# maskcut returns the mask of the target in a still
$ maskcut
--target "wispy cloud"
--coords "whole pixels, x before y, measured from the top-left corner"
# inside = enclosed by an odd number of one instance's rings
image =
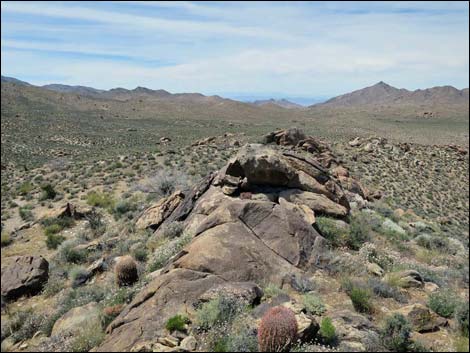
[[[212,2],[129,2],[125,1],[56,3],[12,2],[2,2],[2,73],[41,84],[60,80],[65,83],[90,85],[100,88],[145,86],[176,91],[199,91],[203,93],[246,92],[251,93],[282,92],[293,95],[333,95],[383,80],[400,87],[413,88],[449,84],[459,87],[468,86],[469,40],[468,3],[375,2],[358,2],[342,4],[331,2],[230,3]]]

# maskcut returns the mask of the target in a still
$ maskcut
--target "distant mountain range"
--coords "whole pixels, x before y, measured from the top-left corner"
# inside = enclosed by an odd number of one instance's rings
[[[259,106],[272,105],[276,105],[284,108],[291,109],[299,109],[304,108],[302,105],[294,103],[288,100],[284,99],[270,99],[266,100],[257,100],[252,103]]]
[[[443,86],[411,91],[404,89],[399,89],[391,86],[381,81],[375,85],[332,98],[323,103],[317,104],[313,106],[334,107],[350,107],[373,106],[408,105],[427,105],[448,104],[452,105],[457,104],[468,104],[469,100],[469,88],[459,90],[451,86]]]
[[[375,85],[332,98],[322,103],[316,103],[308,108],[348,108],[361,107],[388,108],[396,106],[429,106],[446,105],[453,106],[468,105],[469,99],[469,88],[460,90],[450,86],[444,86],[412,91],[396,88],[381,81]],[[189,103],[194,102],[218,103],[237,102],[241,104],[247,104],[231,99],[227,99],[216,95],[212,96],[206,96],[199,93],[179,93],[173,94],[163,89],[155,90],[143,87],[138,87],[131,90],[123,88],[115,88],[108,90],[102,90],[84,86],[74,86],[59,84],[49,84],[39,87],[52,91],[63,93],[69,93],[92,98],[126,101],[133,99],[143,99],[166,100]],[[306,109],[301,105],[285,99],[265,99],[263,100],[255,100],[251,104],[257,106],[275,109],[279,108],[290,109]],[[36,87],[26,82],[11,77],[1,76],[1,82]]]

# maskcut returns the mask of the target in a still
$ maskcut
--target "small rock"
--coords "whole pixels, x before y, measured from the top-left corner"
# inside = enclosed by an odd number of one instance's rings
[[[157,342],[168,347],[175,347],[179,345],[179,340],[176,338],[172,336],[165,336],[167,337],[162,337],[158,338]]]
[[[189,351],[195,351],[196,347],[197,347],[197,343],[196,339],[192,336],[188,336],[181,341],[180,346],[183,349]]]
[[[384,271],[378,264],[374,263],[368,263],[367,266],[367,270],[369,273],[379,277],[381,277],[383,276],[385,272]]]
[[[436,284],[431,282],[425,282],[424,289],[427,293],[433,293],[437,291],[440,287]]]

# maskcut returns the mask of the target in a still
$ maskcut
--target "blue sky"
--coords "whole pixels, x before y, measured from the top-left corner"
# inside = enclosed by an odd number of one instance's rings
[[[412,89],[450,84],[458,88],[469,87],[469,10],[467,2],[187,2],[135,2],[121,1],[99,2],[21,2],[1,1],[1,74],[11,76],[36,84],[58,83],[86,85],[104,89],[115,87],[133,88],[137,86],[166,89],[172,92],[198,92],[225,96],[282,97],[329,97],[367,86],[382,80],[394,86]]]

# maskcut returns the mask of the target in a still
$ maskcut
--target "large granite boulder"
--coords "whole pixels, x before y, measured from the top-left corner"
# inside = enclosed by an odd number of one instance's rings
[[[184,195],[176,207],[168,207],[163,214],[157,206],[145,212],[139,221],[141,226],[153,228],[158,236],[165,225],[177,221],[183,225],[185,233],[193,236],[192,241],[179,253],[172,257],[147,285],[107,328],[107,337],[96,351],[134,351],[165,335],[165,323],[171,317],[178,314],[193,315],[198,304],[220,294],[241,298],[251,305],[257,303],[262,293],[258,285],[267,283],[288,288],[292,275],[301,277],[316,266],[318,257],[327,242],[313,227],[316,212],[341,218],[349,214],[349,205],[340,183],[311,154],[282,150],[267,146],[255,144],[246,146],[217,173],[209,175]],[[311,327],[312,319],[305,318],[306,328]],[[161,206],[170,200],[161,200]],[[293,141],[298,139],[293,133]],[[286,136],[284,141],[291,141]]]
[[[34,295],[39,293],[48,279],[49,264],[48,261],[41,256],[21,256],[15,258],[13,264],[1,269],[1,296],[8,300],[14,300],[25,295]]]

